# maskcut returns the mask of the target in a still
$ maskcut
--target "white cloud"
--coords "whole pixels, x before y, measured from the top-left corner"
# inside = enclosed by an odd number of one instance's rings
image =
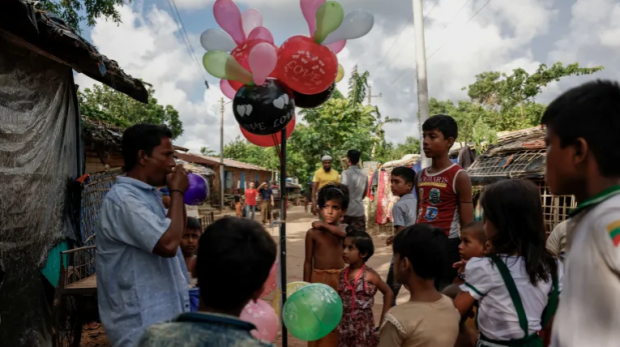
[[[620,7],[615,0],[576,0],[572,5],[564,0],[491,1],[485,0],[425,0],[424,4],[426,16],[425,29],[429,91],[431,97],[456,100],[468,98],[462,88],[473,82],[476,74],[486,71],[509,72],[518,66],[532,72],[541,63],[552,64],[557,61],[568,63],[578,62],[585,66],[605,65],[607,69],[600,76],[618,76],[615,64],[619,57],[616,51],[620,43]],[[169,13],[154,6],[145,7],[135,4],[121,9],[122,25],[98,22],[92,31],[92,40],[101,52],[116,60],[129,73],[153,84],[160,102],[173,105],[180,112],[185,132],[177,142],[195,151],[204,145],[219,151],[219,99],[221,95],[217,83],[211,83],[211,88],[198,98],[196,94],[204,89],[202,79],[181,40],[175,23]],[[368,9],[375,14],[375,27],[366,37],[348,42],[346,48],[337,57],[346,70],[345,79],[337,86],[346,93],[348,75],[355,64],[360,71],[369,70],[374,95],[382,94],[382,98],[372,98],[386,116],[403,118],[404,123],[385,126],[387,138],[402,142],[406,136],[417,136],[417,101],[415,75],[415,49],[413,25],[411,21],[411,0],[393,0],[388,4],[374,0],[341,0],[346,12],[359,7]],[[269,0],[245,0],[237,2],[242,9],[252,7],[262,12],[265,26],[271,30],[278,44],[288,37],[299,34],[307,35],[307,28],[297,1]],[[200,10],[205,18],[211,18],[213,0],[175,0],[183,17]],[[232,115],[232,107],[225,106],[225,140],[230,141],[240,133]],[[585,78],[571,78],[559,84],[550,85],[540,100],[547,101],[569,85],[573,85]],[[190,37],[200,56],[203,52],[198,42],[199,32],[191,32]],[[80,84],[94,83],[81,75]],[[566,29],[554,30],[558,26]]]
[[[140,78],[153,85],[156,91],[155,96],[161,104],[170,104],[178,110],[184,125],[184,134],[174,142],[186,147],[197,153],[201,147],[206,146],[219,152],[219,132],[220,126],[219,99],[223,97],[214,78],[210,78],[210,89],[203,92],[204,84],[201,72],[197,70],[196,64],[189,55],[180,37],[174,35],[179,30],[170,14],[153,6],[142,8],[137,5],[133,7],[124,6],[119,9],[123,21],[120,25],[100,20],[91,32],[92,41],[102,53],[117,61],[128,74]],[[225,142],[229,141],[240,134],[239,128],[234,122],[231,107],[225,108]],[[83,75],[77,75],[75,82],[85,89],[96,82]],[[193,101],[191,95],[199,91],[202,96]],[[190,35],[194,40],[198,42],[197,36]],[[195,48],[201,47],[194,43]]]

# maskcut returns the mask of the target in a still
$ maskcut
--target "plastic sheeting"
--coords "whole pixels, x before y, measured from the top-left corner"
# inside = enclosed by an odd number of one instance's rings
[[[2,346],[23,347],[51,346],[50,287],[40,272],[51,249],[67,238],[75,239],[77,227],[74,214],[73,183],[81,171],[79,129],[79,120],[76,103],[75,87],[71,69],[36,53],[15,45],[0,37],[0,260],[6,273],[0,288],[0,341]]]

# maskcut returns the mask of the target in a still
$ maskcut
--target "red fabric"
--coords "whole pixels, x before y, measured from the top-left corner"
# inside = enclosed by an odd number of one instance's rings
[[[258,195],[258,191],[255,189],[248,189],[245,191],[246,201],[246,205],[251,206],[255,206],[256,204],[256,200]]]
[[[389,185],[390,177],[390,172],[384,171],[380,171],[379,174],[377,194],[377,201],[376,224],[383,225],[387,223],[389,218],[389,207],[390,189]]]
[[[421,173],[418,184],[419,209],[418,214],[418,223],[422,223],[431,224],[442,229],[448,236],[452,230],[458,231],[458,222],[459,224],[456,188],[454,184],[457,174],[464,169],[458,165],[454,163],[452,166],[439,173],[429,175],[426,168]]]
[[[376,173],[373,173],[369,179],[368,183],[368,187],[366,195],[369,197],[370,201],[374,201],[374,196],[372,193],[372,182]]]

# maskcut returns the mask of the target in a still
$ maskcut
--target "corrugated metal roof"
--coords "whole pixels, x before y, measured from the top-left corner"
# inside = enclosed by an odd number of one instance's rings
[[[191,153],[183,153],[177,152],[177,157],[182,160],[192,163],[199,163],[207,165],[216,166],[220,164],[220,157],[215,157],[205,156],[197,154]],[[224,158],[224,166],[229,167],[247,170],[271,172],[272,170],[255,165],[242,162],[230,159]]]

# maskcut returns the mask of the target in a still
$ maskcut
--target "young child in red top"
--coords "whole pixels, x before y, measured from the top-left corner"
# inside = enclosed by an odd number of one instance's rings
[[[392,306],[394,295],[391,288],[383,281],[376,271],[366,265],[366,263],[374,253],[374,245],[371,237],[364,231],[353,231],[346,235],[343,245],[343,261],[350,265],[341,273],[338,288],[338,292],[343,302],[343,316],[338,328],[338,347],[378,347],[378,337],[375,327],[374,315],[372,310],[374,303],[374,297],[379,290],[383,293],[383,308],[380,322],[382,322],[385,315]]]
[[[458,127],[456,122],[452,117],[444,115],[435,115],[423,123],[423,150],[426,156],[432,159],[431,166],[420,171],[417,177],[415,187],[418,193],[418,215],[417,222],[430,224],[443,230],[448,237],[448,263],[443,275],[438,279],[440,290],[451,283],[458,272],[451,266],[460,260],[458,247],[460,243],[459,228],[470,223],[474,220],[471,183],[469,176],[464,169],[450,160],[449,152],[458,136]]]

